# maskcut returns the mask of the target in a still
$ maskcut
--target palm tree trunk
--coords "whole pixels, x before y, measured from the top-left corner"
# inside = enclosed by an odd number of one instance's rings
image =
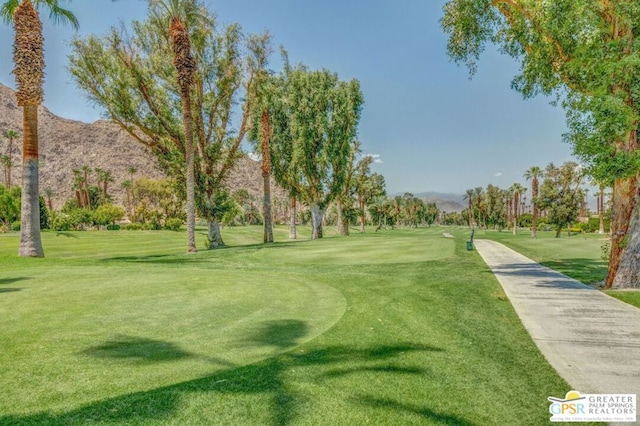
[[[264,234],[263,239],[264,243],[271,243],[274,241],[273,236],[273,228],[271,206],[270,179],[270,175],[263,175],[263,180],[264,194],[263,205],[264,227]]]
[[[338,229],[339,234],[346,237],[347,233],[345,229],[343,215],[342,202],[341,204],[340,198],[336,200],[337,223],[336,225]]]
[[[365,226],[366,218],[365,207],[366,207],[364,202],[362,201],[360,201],[360,210],[362,213],[360,217],[360,231],[361,233],[365,233]]]
[[[270,135],[269,114],[266,109],[262,111],[261,120],[261,142],[263,189],[264,194],[263,203],[263,209],[264,231],[263,239],[264,243],[273,243],[273,228],[271,206],[270,175],[271,175],[270,157],[269,140]]]
[[[190,94],[188,87],[183,87],[181,91],[183,119],[185,132],[185,149],[186,171],[186,206],[187,238],[187,253],[193,253],[197,252],[195,237],[195,177],[194,156],[193,143],[192,120]]]
[[[538,181],[536,177],[533,177],[532,182],[532,216],[533,214],[532,223],[532,230],[531,234],[532,238],[537,239],[538,215],[538,209],[535,202],[536,198],[538,195]]]
[[[21,232],[19,252],[19,256],[24,257],[44,257],[44,252],[42,246],[40,232],[40,222],[38,166],[38,126],[37,105],[29,104],[23,105],[23,187],[21,201]]]

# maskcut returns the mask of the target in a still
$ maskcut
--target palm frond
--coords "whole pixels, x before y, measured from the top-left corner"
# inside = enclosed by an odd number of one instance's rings
[[[8,0],[0,6],[0,15],[3,21],[8,24],[12,22],[14,13],[16,8],[19,4],[19,0]]]

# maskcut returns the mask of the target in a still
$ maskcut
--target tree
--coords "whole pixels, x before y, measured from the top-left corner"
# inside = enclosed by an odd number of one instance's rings
[[[150,2],[149,18],[144,22],[133,22],[131,31],[114,28],[103,38],[91,36],[84,40],[73,40],[70,70],[80,88],[86,92],[89,98],[104,108],[108,117],[117,123],[135,139],[153,152],[166,172],[176,178],[182,194],[186,199],[186,145],[181,88],[175,77],[176,69],[171,60],[174,56],[167,21],[167,11],[155,2]],[[240,147],[247,131],[254,97],[249,95],[258,71],[256,65],[267,62],[250,59],[267,53],[266,46],[259,43],[243,43],[244,37],[238,25],[233,24],[223,28],[217,25],[205,10],[201,9],[207,20],[185,23],[191,42],[191,49],[196,69],[191,90],[192,131],[195,144],[195,205],[198,213],[208,224],[208,249],[224,245],[218,222],[228,207],[225,181],[232,167],[241,156]],[[232,119],[233,112],[239,110],[241,114],[238,120]]]
[[[13,22],[15,35],[13,61],[15,66],[13,72],[16,78],[16,92],[17,104],[23,108],[23,159],[22,163],[23,181],[21,208],[21,233],[19,255],[23,257],[44,257],[40,234],[40,211],[38,181],[38,109],[43,97],[44,64],[42,24],[34,6],[43,6],[48,9],[52,20],[70,23],[75,29],[79,26],[77,20],[71,12],[60,7],[58,0],[6,0],[0,8],[0,14],[6,23]]]
[[[3,132],[3,136],[8,139],[9,142],[8,147],[8,151],[6,157],[6,161],[3,156],[3,163],[5,167],[6,173],[6,179],[5,181],[8,188],[12,187],[11,186],[11,180],[13,161],[13,141],[18,138],[18,133],[14,130],[7,130]]]
[[[277,79],[278,95],[272,106],[272,164],[276,180],[295,197],[309,205],[312,215],[313,239],[322,238],[322,221],[327,205],[338,197],[346,184],[351,143],[355,139],[363,98],[358,81],[343,82],[339,80],[337,75],[326,70],[312,71],[301,65],[291,68],[285,59],[285,72]]]
[[[636,59],[640,45],[637,41],[640,28],[640,10],[636,0],[595,0],[553,1],[537,2],[525,0],[451,0],[445,6],[445,15],[442,21],[443,27],[450,35],[448,49],[450,55],[455,61],[464,62],[474,73],[479,55],[487,42],[496,42],[507,54],[521,59],[521,74],[515,78],[512,85],[527,97],[542,93],[563,95],[569,129],[566,139],[573,144],[574,151],[587,166],[589,173],[596,178],[614,179],[611,252],[606,287],[640,286],[640,235],[636,238],[632,235],[640,231],[640,205],[636,200],[640,162],[637,133],[640,120],[640,80],[636,78],[640,70],[640,63]]]
[[[525,188],[518,183],[514,183],[509,189],[509,191],[512,195],[511,205],[512,209],[513,229],[513,235],[517,235],[518,221],[519,206],[520,200],[520,195],[524,192]]]
[[[53,211],[52,198],[57,195],[56,194],[51,188],[45,188],[44,193],[46,198],[47,206],[49,211]]]
[[[468,204],[467,210],[468,224],[470,228],[474,227],[473,207],[474,193],[475,195],[474,189],[471,189],[471,188],[466,190],[464,197],[465,200],[467,200]]]
[[[373,161],[373,157],[369,155],[361,159],[356,168],[354,176],[355,192],[358,205],[358,212],[360,223],[360,232],[363,233],[365,232],[367,206],[375,202],[377,198],[386,196],[385,183],[384,176],[377,173],[371,173],[370,166]]]
[[[540,188],[540,193],[538,197],[538,202],[539,206],[548,212],[548,219],[549,223],[556,225],[556,237],[559,237],[563,227],[567,226],[577,219],[579,213],[582,196],[581,186],[583,177],[583,173],[581,168],[576,162],[567,162],[557,168],[552,162],[545,169],[543,182]]]
[[[263,184],[263,212],[264,224],[263,243],[273,243],[273,217],[271,209],[271,157],[270,142],[272,135],[270,113],[270,106],[273,101],[273,96],[277,96],[277,88],[274,84],[275,80],[266,72],[267,60],[271,53],[270,42],[270,35],[266,32],[261,39],[253,37],[249,41],[257,45],[253,52],[261,52],[250,59],[256,61],[254,67],[259,70],[257,74],[251,95],[255,97],[252,114],[252,126],[248,133],[248,139],[259,146]],[[265,48],[264,52],[260,51]]]
[[[191,93],[197,66],[191,51],[191,38],[187,27],[187,23],[194,23],[198,20],[205,22],[200,6],[193,0],[150,0],[165,8],[170,21],[169,32],[173,61],[177,74],[176,78],[178,84],[181,103],[184,138],[186,189],[187,243],[187,253],[193,253],[197,251],[195,240],[195,169],[194,162],[193,127]]]
[[[106,204],[109,199],[107,188],[108,190],[108,184],[115,182],[111,172],[97,167],[94,170],[97,176],[98,185],[101,195],[101,204]]]
[[[524,174],[524,176],[527,180],[531,180],[532,213],[532,219],[531,238],[537,238],[538,210],[537,202],[537,198],[539,191],[539,179],[544,176],[543,171],[540,167],[536,166],[531,166]]]

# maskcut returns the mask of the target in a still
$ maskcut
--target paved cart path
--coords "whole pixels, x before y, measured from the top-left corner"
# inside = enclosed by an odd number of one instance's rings
[[[486,240],[474,240],[477,250],[498,279],[524,325],[547,360],[572,387],[582,393],[634,393],[640,398],[640,309],[624,303],[562,274],[541,265],[497,242]]]

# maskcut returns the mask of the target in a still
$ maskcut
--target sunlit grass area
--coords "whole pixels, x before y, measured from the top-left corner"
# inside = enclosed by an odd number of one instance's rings
[[[500,232],[491,230],[486,231],[480,230],[475,233],[475,238],[486,238],[498,241],[543,265],[560,272],[586,284],[592,284],[604,280],[607,273],[607,262],[602,259],[602,245],[608,241],[605,235],[594,234],[575,234],[569,237],[565,232],[560,238],[555,238],[555,231],[539,232],[537,239],[532,239],[529,230],[521,230],[515,236],[509,231]]]
[[[186,256],[186,238],[184,232],[157,231],[44,233],[45,259],[18,259],[16,234],[0,235],[0,316],[3,322],[0,332],[0,424],[274,424],[485,424],[545,424],[549,419],[547,396],[565,394],[569,388],[537,351],[496,281],[475,251],[466,251],[467,230],[453,230],[454,239],[442,238],[443,229],[389,230],[344,238],[333,236],[317,241],[287,241],[285,227],[275,233],[280,242],[263,246],[260,227],[241,227],[223,230],[228,248]]]

